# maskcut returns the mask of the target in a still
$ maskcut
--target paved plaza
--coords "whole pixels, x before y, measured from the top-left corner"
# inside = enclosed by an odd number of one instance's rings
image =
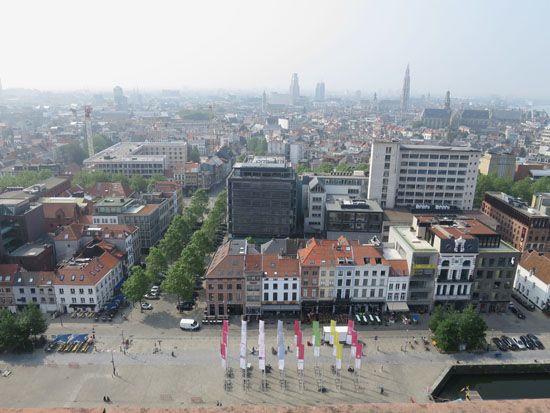
[[[318,379],[315,375],[312,347],[306,347],[304,389],[299,386],[293,342],[293,331],[291,322],[285,323],[285,340],[291,351],[286,358],[286,389],[281,387],[276,357],[271,354],[271,347],[276,347],[276,332],[274,324],[267,324],[266,333],[267,363],[273,365],[273,372],[267,375],[269,386],[267,391],[262,391],[257,357],[250,355],[248,360],[253,366],[249,388],[245,391],[238,366],[240,327],[237,323],[231,325],[229,335],[229,364],[235,371],[231,392],[224,391],[224,375],[219,356],[220,326],[206,326],[199,332],[185,332],[178,329],[179,315],[172,300],[152,301],[153,311],[141,313],[137,308],[129,313],[127,322],[117,317],[112,324],[79,319],[52,320],[47,334],[72,333],[90,333],[94,329],[97,341],[96,349],[88,354],[45,353],[42,349],[27,355],[5,355],[0,360],[0,370],[12,370],[10,377],[0,377],[0,407],[94,407],[103,405],[102,397],[107,394],[116,406],[167,407],[215,406],[218,401],[225,405],[262,404],[311,405],[375,402],[427,402],[430,387],[447,366],[458,363],[495,363],[494,351],[478,354],[444,355],[429,347],[414,344],[413,338],[429,335],[425,318],[419,326],[358,327],[360,339],[366,343],[365,355],[358,383],[348,371],[349,348],[345,349],[340,390],[331,369],[334,359],[331,346],[323,346],[321,350],[320,370],[326,393],[318,392]],[[531,332],[539,335],[546,346],[550,348],[550,335],[544,331],[549,321],[542,313],[527,313],[527,320],[519,320],[510,314],[493,314],[485,317],[489,325],[488,338],[505,333],[515,335]],[[499,363],[550,361],[550,350],[504,353]],[[257,347],[258,323],[249,323],[248,348]],[[307,341],[311,335],[311,326],[303,325],[304,337]],[[123,338],[132,342],[127,350],[120,347]],[[379,394],[382,385],[385,394]],[[113,375],[113,362],[116,370]]]

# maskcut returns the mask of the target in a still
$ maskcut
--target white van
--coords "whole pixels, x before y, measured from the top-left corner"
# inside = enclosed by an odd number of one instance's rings
[[[200,322],[195,321],[197,320],[191,319],[181,319],[180,322],[180,328],[183,330],[188,330],[192,331],[199,330],[201,326]]]

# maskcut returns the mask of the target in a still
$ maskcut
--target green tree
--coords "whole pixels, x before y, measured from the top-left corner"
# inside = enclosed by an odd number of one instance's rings
[[[198,245],[193,243],[189,243],[182,251],[181,257],[178,262],[183,263],[188,271],[194,276],[202,276],[204,272],[205,268],[205,252],[200,250]]]
[[[322,162],[319,167],[315,169],[315,172],[328,173],[329,173],[333,171],[333,165],[329,163],[325,162]]]
[[[511,194],[522,199],[524,201],[530,203],[533,193],[533,188],[532,190],[533,182],[529,178],[525,178],[525,179],[515,182],[511,188]]]
[[[19,322],[23,332],[33,337],[43,334],[47,329],[47,322],[45,318],[38,305],[27,305],[22,313],[19,317]]]
[[[342,164],[338,164],[334,169],[334,171],[341,172],[351,172],[355,169],[353,165]]]
[[[475,349],[480,347],[485,341],[487,326],[483,319],[472,306],[468,306],[460,315],[458,326],[460,342],[466,344],[467,349]]]
[[[52,171],[26,171],[15,175],[0,176],[0,188],[8,187],[13,186],[18,186],[27,187],[35,184],[39,182],[52,176]]]
[[[459,318],[456,313],[449,313],[449,315],[438,323],[437,329],[435,331],[434,337],[437,343],[438,348],[444,351],[450,351],[457,350],[460,342],[459,331]]]
[[[94,135],[93,138],[94,148],[94,152],[97,153],[113,145],[113,144],[112,140],[103,135]],[[87,147],[86,149],[86,154],[87,152]]]
[[[23,336],[15,315],[6,309],[0,310],[0,352],[11,352],[19,350],[23,340]]]
[[[130,188],[134,191],[139,193],[143,193],[147,191],[148,181],[141,175],[133,175],[130,179]]]
[[[165,274],[167,270],[167,265],[166,258],[159,247],[153,246],[150,250],[148,255],[146,258],[146,272],[147,276],[150,280],[157,281],[160,279],[160,275],[161,273]]]
[[[444,308],[440,305],[437,305],[434,309],[434,311],[429,320],[429,329],[433,332],[435,332],[440,322],[446,317],[447,313]]]
[[[200,153],[197,147],[195,146],[189,145],[188,148],[188,152],[187,159],[188,161],[193,162],[199,163],[200,161]]]
[[[169,269],[166,279],[162,282],[162,288],[169,293],[175,294],[178,298],[178,302],[184,301],[192,299],[195,285],[195,279],[193,274],[180,259]]]
[[[71,163],[75,163],[79,165],[82,165],[84,159],[88,158],[88,152],[83,147],[83,143],[75,142],[59,147],[56,151],[56,159],[60,160],[67,164]]]
[[[310,167],[306,166],[308,165],[299,164],[295,169],[296,170],[296,174],[301,175],[307,172],[312,172]]]
[[[122,286],[122,291],[125,296],[134,304],[139,301],[141,313],[143,310],[141,306],[143,297],[149,290],[152,280],[150,280],[141,266],[133,266],[131,270],[131,276],[126,280]]]

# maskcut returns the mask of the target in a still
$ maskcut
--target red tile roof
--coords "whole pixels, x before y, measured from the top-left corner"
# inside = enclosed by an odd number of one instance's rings
[[[119,264],[119,259],[107,252],[104,252],[101,256],[90,259],[90,261],[81,263],[73,262],[74,263],[66,262],[57,270],[57,276],[54,281],[54,284],[59,285],[94,285],[101,281],[102,278]]]
[[[299,268],[299,260],[296,258],[280,257],[276,255],[264,255],[262,261],[262,269],[265,277],[298,277],[300,273]]]

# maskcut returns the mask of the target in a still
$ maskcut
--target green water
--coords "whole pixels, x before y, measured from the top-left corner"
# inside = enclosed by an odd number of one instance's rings
[[[465,399],[465,393],[460,391],[467,386],[479,393],[482,399],[487,400],[510,399],[523,399],[550,398],[550,374],[542,373],[527,373],[525,374],[502,374],[454,375],[448,381],[437,397],[452,400],[459,398]]]

